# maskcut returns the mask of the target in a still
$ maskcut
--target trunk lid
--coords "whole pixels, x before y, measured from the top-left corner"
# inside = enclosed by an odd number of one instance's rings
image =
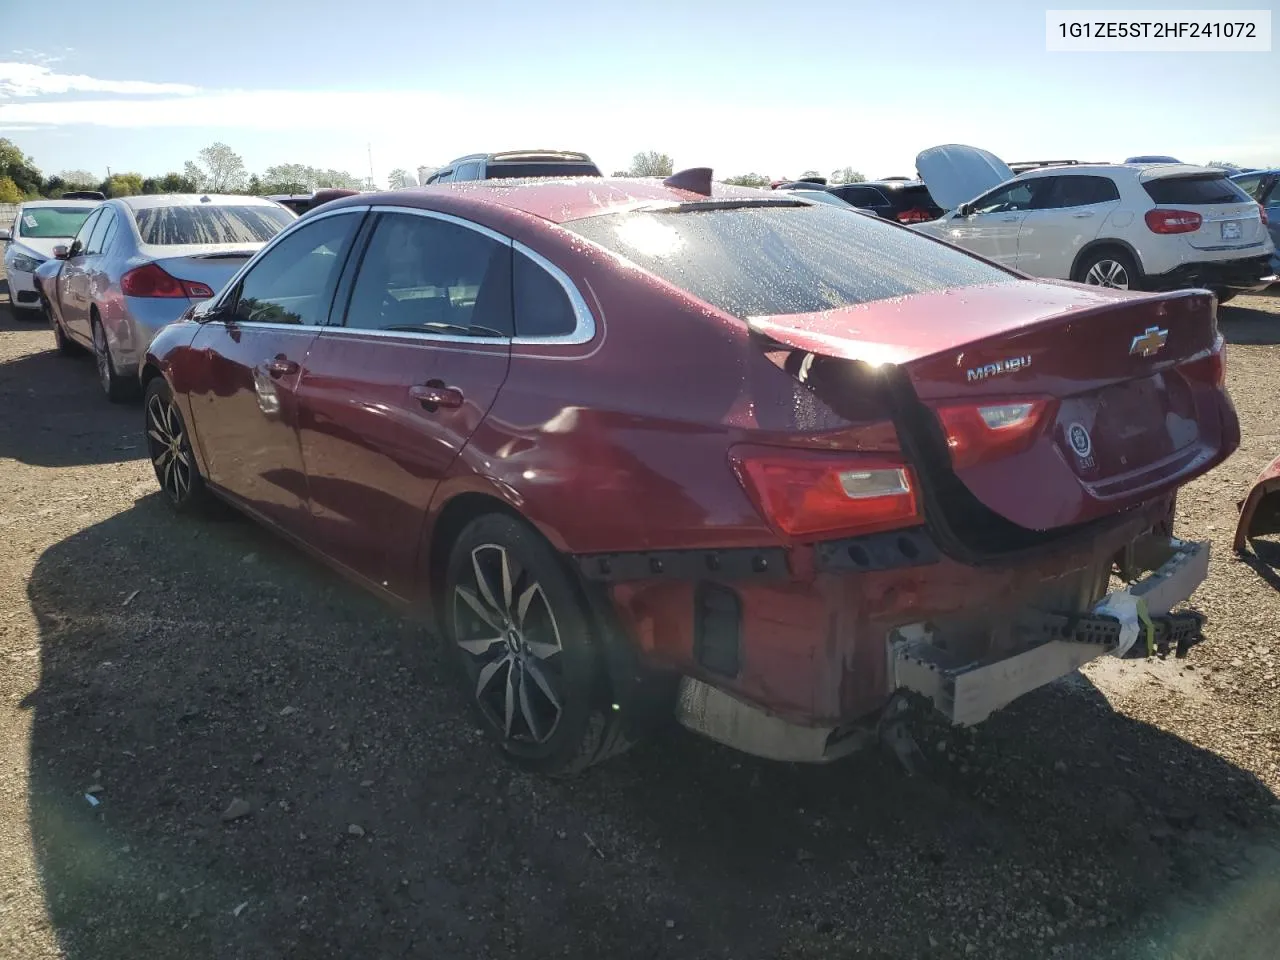
[[[166,256],[156,256],[154,262],[174,277],[183,280],[205,284],[215,295],[231,278],[260,248],[260,244],[256,246],[180,248],[170,248],[176,250],[192,250],[181,254]],[[152,248],[160,253],[165,248]]]
[[[1257,246],[1265,241],[1267,234],[1258,204],[1221,170],[1183,165],[1154,167],[1139,176],[1143,188],[1160,209],[1186,210],[1200,215],[1201,221],[1199,228],[1182,236],[1196,249],[1216,252],[1229,251]]]
[[[1229,399],[1220,385],[1220,344],[1213,298],[1190,290],[1164,295],[1138,295],[1065,283],[1017,282],[918,295],[817,314],[749,318],[749,327],[760,337],[795,350],[878,366],[892,386],[899,433],[912,456],[930,458],[929,473],[955,478],[986,508],[1025,530],[1042,531],[1083,523],[1164,494],[1225,459],[1238,441]],[[982,460],[961,462],[948,411],[985,416],[981,411],[1010,410],[1027,403],[1038,405],[1036,428],[1017,449],[995,450]]]
[[[1014,177],[1013,171],[1002,160],[986,150],[966,145],[951,144],[931,147],[916,156],[917,173],[938,205],[945,210],[951,210]]]

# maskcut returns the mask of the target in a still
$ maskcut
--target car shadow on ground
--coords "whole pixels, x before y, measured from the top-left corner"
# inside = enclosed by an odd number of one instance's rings
[[[35,466],[58,467],[111,463],[135,459],[145,455],[140,407],[137,403],[110,404],[98,384],[93,359],[86,351],[63,357],[55,350],[53,334],[44,323],[14,320],[11,310],[0,304],[0,332],[24,333],[47,340],[47,349],[0,362],[0,407],[5,413],[0,419],[0,456]]]
[[[175,518],[155,494],[44,551],[27,589],[40,632],[40,685],[21,705],[31,711],[30,818],[48,909],[69,958],[149,958],[526,957],[1015,957],[1139,957],[1148,941],[1193,958],[1205,944],[1240,960],[1274,956],[1265,932],[1280,929],[1280,887],[1272,795],[1252,776],[1212,753],[1114,711],[1084,680],[1043,689],[971,732],[920,726],[927,775],[910,779],[877,751],[823,768],[761,762],[671,730],[580,779],[563,784],[520,773],[496,757],[449,681],[443,658],[421,631],[249,523]]]
[[[1242,302],[1238,301],[1219,307],[1219,327],[1226,341],[1231,344],[1268,345],[1280,344],[1280,313],[1260,309],[1250,305],[1252,298]]]

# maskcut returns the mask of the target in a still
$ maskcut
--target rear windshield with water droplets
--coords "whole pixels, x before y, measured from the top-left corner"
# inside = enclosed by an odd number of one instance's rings
[[[678,212],[635,212],[603,215],[567,222],[563,226],[621,256],[717,308],[740,318],[821,311],[907,295],[1016,280],[1014,275],[953,248],[871,216],[826,205],[786,207],[765,206]]]
[[[292,213],[276,205],[227,205],[208,204],[197,206],[158,206],[135,210],[134,214],[142,243],[150,245],[235,244],[254,244],[267,242],[296,218]]]

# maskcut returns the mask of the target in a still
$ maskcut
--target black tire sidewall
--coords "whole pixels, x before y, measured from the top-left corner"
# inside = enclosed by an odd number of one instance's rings
[[[1128,290],[1136,291],[1141,289],[1142,278],[1134,258],[1124,249],[1117,247],[1103,247],[1092,251],[1084,257],[1077,269],[1077,282],[1086,283],[1085,279],[1090,269],[1099,262],[1105,260],[1113,260],[1119,262],[1124,268],[1129,278]]]
[[[125,380],[116,373],[111,356],[110,348],[101,319],[95,314],[92,320],[91,329],[91,338],[94,345],[95,375],[99,382],[100,387],[109,401],[115,403],[121,402],[129,398],[130,394],[129,387]],[[106,357],[108,383],[103,383],[100,372],[96,368],[98,360],[97,353],[97,330],[101,330]]]
[[[439,620],[448,656],[474,714],[511,760],[534,772],[555,773],[570,768],[580,755],[593,723],[593,716],[601,711],[601,662],[594,640],[594,618],[559,554],[528,524],[505,514],[493,513],[472,520],[463,530],[450,550]],[[466,662],[468,655],[457,647],[454,619],[454,590],[470,567],[472,550],[487,543],[503,547],[540,583],[555,617],[561,640],[562,713],[557,729],[545,744],[532,744],[506,740],[493,725],[475,699],[473,681]]]

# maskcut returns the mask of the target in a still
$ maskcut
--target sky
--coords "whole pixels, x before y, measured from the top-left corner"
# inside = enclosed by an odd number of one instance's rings
[[[864,5],[813,0],[799,8],[762,0],[622,3],[603,0],[488,1],[479,7],[386,0],[221,0],[215,7],[193,8],[166,0],[120,0],[105,17],[99,4],[63,0],[57,18],[19,16],[11,0],[0,2],[0,135],[16,142],[47,175],[66,169],[157,174],[178,169],[214,140],[228,143],[255,173],[277,163],[299,163],[369,175],[382,185],[391,169],[436,166],[465,153],[540,146],[586,151],[606,173],[627,167],[636,151],[655,150],[672,155],[676,167],[711,166],[717,177],[753,172],[777,178],[850,166],[871,178],[913,174],[915,153],[937,143],[963,143],[988,148],[1006,161],[1071,158],[1114,162],[1136,154],[1170,154],[1186,161],[1280,166],[1280,53],[1047,53],[1044,5],[996,0],[979,5],[946,0]],[[1236,9],[1248,4],[1199,0],[1194,7]]]

